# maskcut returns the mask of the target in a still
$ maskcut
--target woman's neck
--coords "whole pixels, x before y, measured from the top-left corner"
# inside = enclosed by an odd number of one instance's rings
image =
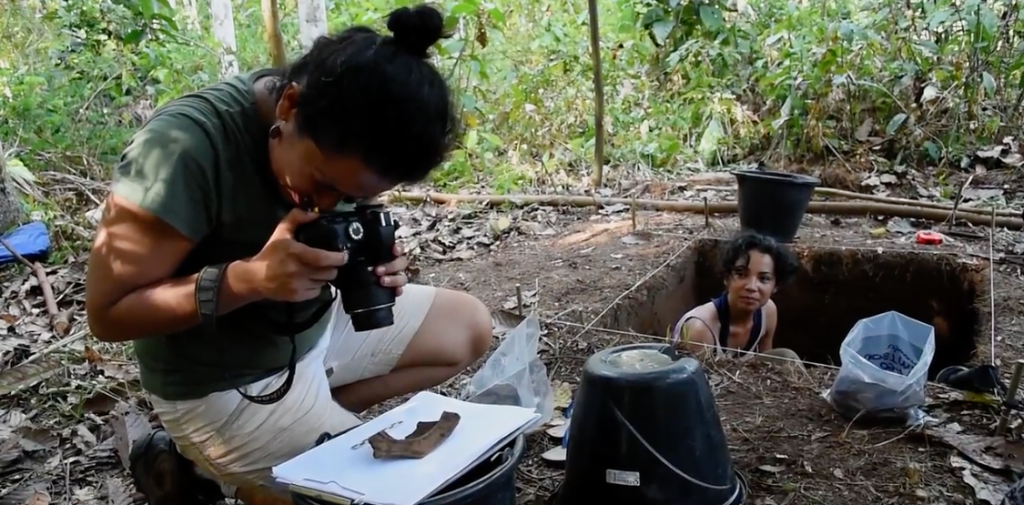
[[[729,312],[730,325],[745,326],[749,325],[753,323],[754,315],[755,311],[751,311],[747,309],[735,307],[732,303],[731,299],[727,296],[727,300]]]

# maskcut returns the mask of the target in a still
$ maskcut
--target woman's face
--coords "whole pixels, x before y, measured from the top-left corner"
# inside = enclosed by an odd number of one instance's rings
[[[775,290],[776,284],[774,273],[774,266],[772,256],[753,250],[748,252],[748,258],[738,260],[726,282],[726,286],[730,302],[737,307],[741,307],[753,311],[765,305]]]
[[[343,199],[361,199],[372,198],[396,186],[373,172],[356,157],[324,154],[310,139],[297,134],[294,105],[298,96],[298,87],[293,84],[287,88],[277,105],[276,114],[281,131],[277,138],[271,138],[269,148],[272,168],[281,188],[282,194],[296,206],[309,202],[322,211],[334,208]]]

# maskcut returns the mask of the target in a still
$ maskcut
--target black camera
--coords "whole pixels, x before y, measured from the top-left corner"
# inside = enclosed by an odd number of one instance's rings
[[[396,296],[396,288],[382,286],[374,268],[394,260],[395,233],[399,225],[381,204],[357,205],[354,210],[323,215],[314,221],[300,226],[295,232],[295,240],[311,247],[338,252],[347,251],[348,257],[346,264],[339,268],[338,275],[331,283],[340,292],[343,308],[351,318],[354,329],[359,332],[382,328],[394,324],[393,307]]]

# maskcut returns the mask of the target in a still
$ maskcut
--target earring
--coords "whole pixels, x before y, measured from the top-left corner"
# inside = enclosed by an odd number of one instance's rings
[[[282,131],[281,122],[277,122],[269,128],[269,135],[270,139],[279,139],[282,135]]]

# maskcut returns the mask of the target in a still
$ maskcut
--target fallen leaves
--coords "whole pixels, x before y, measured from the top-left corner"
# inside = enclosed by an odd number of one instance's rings
[[[0,397],[32,386],[51,377],[61,370],[64,365],[58,358],[52,356],[41,359],[36,362],[24,362],[0,372]]]
[[[1010,488],[1011,484],[1004,479],[982,469],[976,465],[955,453],[952,453],[949,459],[950,465],[959,472],[965,483],[973,489],[976,498],[981,502],[993,505],[999,505],[1003,497]]]
[[[49,505],[51,498],[48,491],[48,487],[45,483],[35,482],[21,485],[0,498],[0,505]]]
[[[957,450],[975,463],[988,468],[993,471],[1011,471],[1017,473],[1024,473],[1024,442],[1009,440],[1003,437],[964,434],[954,432],[948,429],[937,428],[925,430],[925,434]]]
[[[519,293],[508,296],[502,306],[506,310],[518,310],[520,307],[520,302],[524,315],[527,311],[527,308],[534,306],[538,303],[539,299],[538,297],[539,289],[534,289],[532,290],[523,290]]]
[[[519,326],[526,318],[526,316],[505,310],[492,311],[492,317],[493,335],[499,337]]]
[[[504,240],[518,235],[535,236],[555,235],[560,214],[558,210],[533,206],[506,211],[498,211],[482,206],[435,205],[431,202],[412,208],[397,206],[392,209],[401,225],[396,232],[396,238],[403,241],[408,255],[412,257],[424,257],[438,261],[466,261],[475,259],[481,252],[492,250]]]

